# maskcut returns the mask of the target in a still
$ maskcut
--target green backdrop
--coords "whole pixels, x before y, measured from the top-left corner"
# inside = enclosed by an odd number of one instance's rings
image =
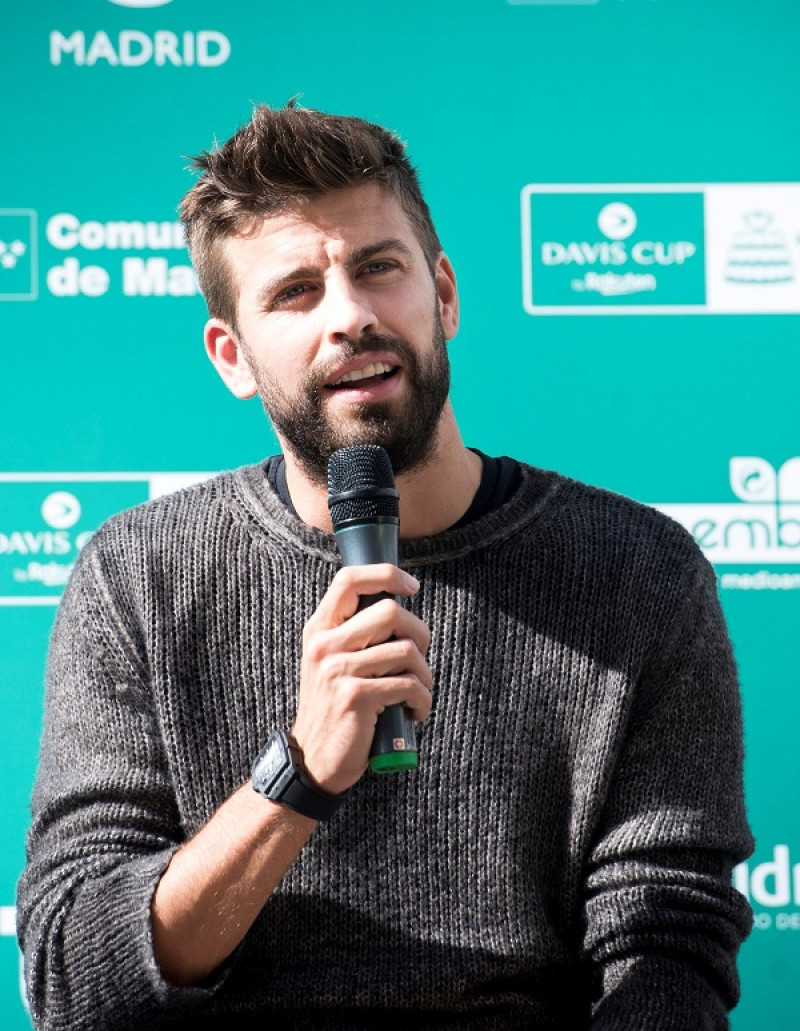
[[[0,392],[0,785],[0,1010],[4,1029],[29,1027],[19,990],[13,907],[38,746],[44,655],[58,595],[80,544],[107,514],[174,487],[189,477],[257,460],[276,447],[258,404],[233,401],[208,365],[200,343],[204,312],[175,223],[175,206],[189,183],[185,157],[227,137],[248,115],[253,100],[279,105],[298,92],[307,106],[360,115],[395,129],[408,141],[461,288],[464,326],[452,346],[455,406],[467,442],[493,453],[507,453],[660,506],[690,527],[716,567],[741,670],[747,737],[747,791],[758,850],[736,879],[755,904],[756,929],[742,951],[743,999],[732,1020],[736,1031],[796,1028],[800,958],[800,835],[797,824],[800,576],[800,439],[797,416],[800,213],[797,60],[800,12],[794,0],[408,0],[400,4],[315,0],[298,5],[193,0],[82,0],[69,4],[42,1],[6,10],[0,40],[0,295],[3,332]]]

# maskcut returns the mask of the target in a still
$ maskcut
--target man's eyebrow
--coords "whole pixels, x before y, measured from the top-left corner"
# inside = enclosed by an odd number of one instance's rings
[[[395,238],[387,238],[375,243],[366,245],[354,251],[350,256],[347,263],[351,267],[373,257],[377,254],[389,251],[399,252],[408,259],[412,259],[414,255],[410,248],[402,240]]]

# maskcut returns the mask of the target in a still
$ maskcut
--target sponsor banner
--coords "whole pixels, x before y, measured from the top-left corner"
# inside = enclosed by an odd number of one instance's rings
[[[713,184],[527,185],[522,191],[523,306],[531,314],[757,314],[800,313],[800,183]]]
[[[59,298],[100,298],[115,294],[122,297],[195,297],[199,292],[197,278],[189,262],[182,224],[173,220],[145,220],[128,218],[109,220],[81,217],[73,212],[40,213],[31,209],[0,209],[0,301],[34,301],[41,295]],[[38,240],[37,225],[43,226],[43,240]]]
[[[789,458],[777,470],[765,459],[755,456],[731,457],[729,471],[731,489],[740,502],[729,503],[658,504],[654,506],[687,528],[712,563],[738,565],[761,564],[800,564],[800,457]],[[790,589],[796,586],[796,577],[761,570],[758,578],[744,574],[731,574],[727,587],[745,589]]]
[[[800,563],[800,505],[719,504],[704,503],[700,504],[672,504],[655,506],[687,528],[710,560],[716,564],[751,564]]]
[[[0,474],[0,606],[57,604],[79,552],[100,525],[116,512],[208,478],[211,473],[73,473]]]
[[[733,885],[748,899],[754,909],[754,926],[756,930],[800,931],[800,862],[794,862],[788,844],[775,844],[768,859],[763,859],[763,852],[752,859],[733,868]]]
[[[66,14],[58,26],[52,26],[49,32],[48,46],[49,63],[54,67],[189,68],[213,69],[225,64],[231,59],[232,47],[229,37],[221,31],[204,27],[200,29],[183,24],[176,28],[174,21],[192,13],[192,5],[174,0],[94,0],[97,22],[89,29],[68,24]],[[150,12],[140,10],[163,7],[174,2],[175,6],[169,11],[170,28],[153,26]],[[88,20],[86,11],[82,9],[82,23]],[[116,23],[125,18],[122,25]],[[124,11],[119,8],[136,9]]]

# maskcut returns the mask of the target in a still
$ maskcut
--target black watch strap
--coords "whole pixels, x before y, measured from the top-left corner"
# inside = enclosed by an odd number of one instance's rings
[[[266,798],[288,807],[303,815],[319,821],[327,820],[336,812],[347,796],[347,791],[337,795],[329,794],[313,783],[305,773],[301,750],[292,737],[284,730],[275,730],[253,763],[252,780],[254,790]]]

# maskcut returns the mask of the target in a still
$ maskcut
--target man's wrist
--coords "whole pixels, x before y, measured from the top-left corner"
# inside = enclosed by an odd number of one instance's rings
[[[323,821],[331,818],[346,798],[347,792],[336,795],[328,793],[313,782],[306,772],[301,749],[292,735],[283,730],[275,730],[255,760],[252,769],[252,782],[254,790],[266,798],[313,819]]]

